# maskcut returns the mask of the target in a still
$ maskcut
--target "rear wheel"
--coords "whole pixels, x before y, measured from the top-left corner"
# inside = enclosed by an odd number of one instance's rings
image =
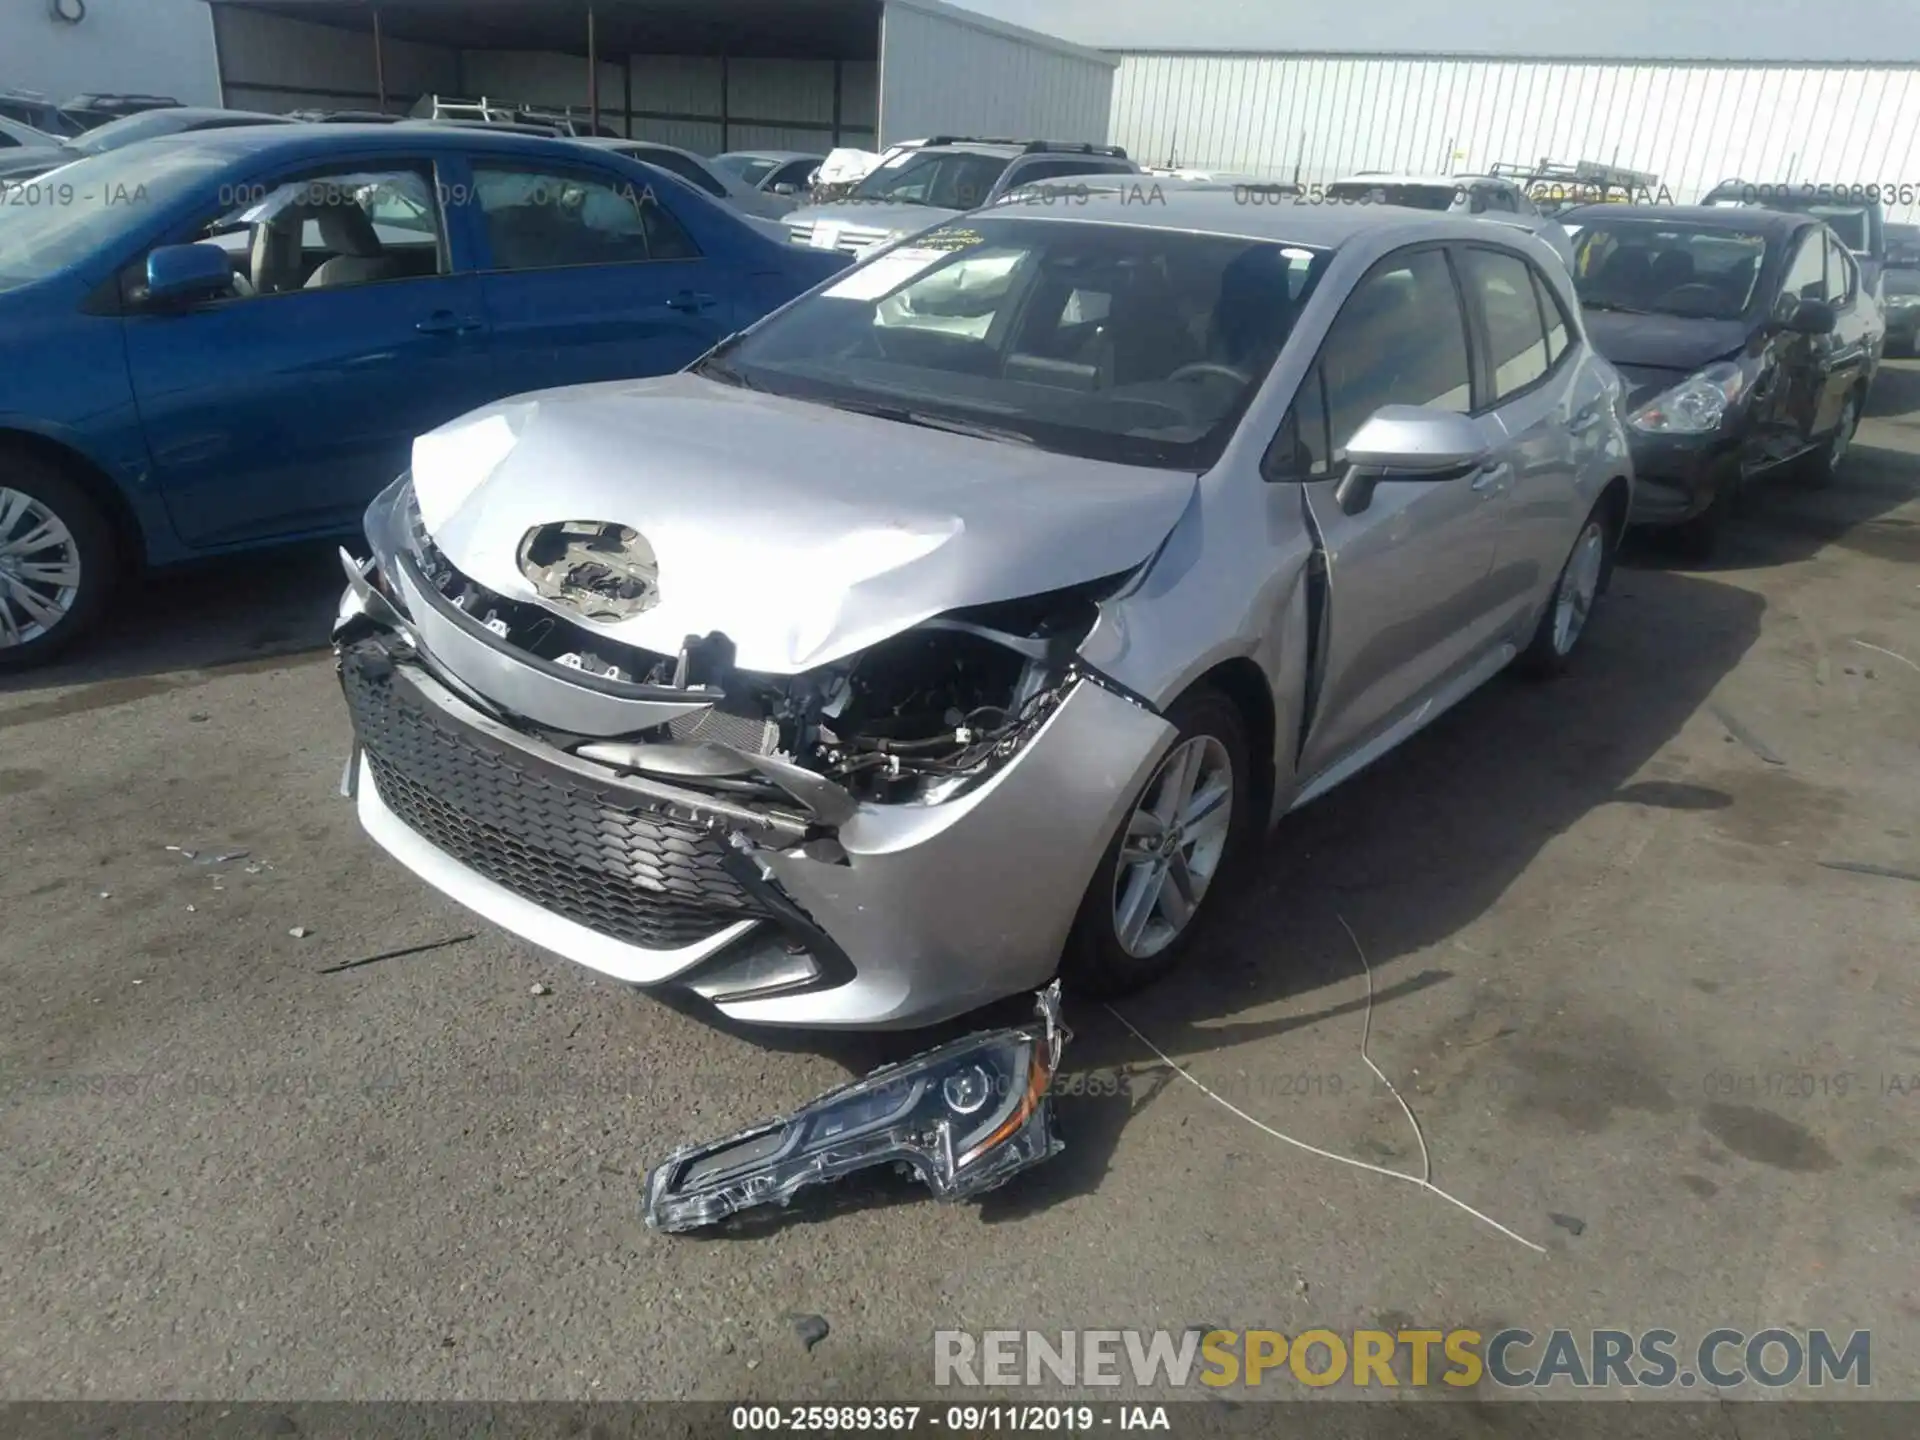
[[[117,565],[113,533],[97,504],[69,478],[34,455],[0,451],[0,670],[26,668],[47,662],[79,637],[101,616],[114,588]]]
[[[1857,393],[1850,393],[1845,399],[1839,419],[1823,444],[1811,453],[1805,460],[1802,473],[1806,483],[1816,488],[1824,488],[1833,484],[1851,446],[1860,416],[1860,401]]]
[[[1170,708],[1167,718],[1179,729],[1174,744],[1135,798],[1086,892],[1062,963],[1067,984],[1084,995],[1113,996],[1131,991],[1170,971],[1182,958],[1219,892],[1252,824],[1252,771],[1244,723],[1236,705],[1217,690],[1201,689],[1190,693]]]

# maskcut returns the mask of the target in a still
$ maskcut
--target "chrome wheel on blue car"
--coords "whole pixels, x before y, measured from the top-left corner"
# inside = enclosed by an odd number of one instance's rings
[[[41,663],[79,636],[103,609],[113,586],[115,565],[113,535],[94,502],[73,482],[32,455],[0,452],[0,670]]]

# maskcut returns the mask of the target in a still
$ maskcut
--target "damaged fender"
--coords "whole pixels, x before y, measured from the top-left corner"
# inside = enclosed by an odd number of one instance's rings
[[[879,1166],[904,1166],[943,1201],[970,1200],[1060,1152],[1063,1146],[1055,1133],[1049,1090],[1070,1032],[1062,1024],[1057,980],[1036,996],[1036,1020],[1028,1025],[972,1035],[829,1092],[789,1116],[773,1119],[717,1142],[680,1149],[646,1175],[644,1211],[648,1227],[676,1234],[716,1224],[743,1210],[765,1205],[786,1206],[800,1190]]]

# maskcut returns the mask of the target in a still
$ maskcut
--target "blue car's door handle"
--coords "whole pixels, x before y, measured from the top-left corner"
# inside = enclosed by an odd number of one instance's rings
[[[714,296],[690,291],[682,291],[666,301],[667,306],[678,311],[695,312],[712,308],[717,302]]]
[[[475,317],[457,315],[450,311],[440,311],[417,323],[416,329],[423,334],[441,334],[464,335],[474,333],[484,328],[484,322]]]

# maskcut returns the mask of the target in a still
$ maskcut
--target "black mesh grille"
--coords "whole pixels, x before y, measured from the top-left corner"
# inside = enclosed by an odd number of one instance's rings
[[[447,720],[355,650],[343,656],[342,681],[358,740],[365,747],[380,798],[402,822],[460,863],[540,907],[609,937],[648,948],[671,949],[698,943],[741,919],[763,914],[723,866],[727,844],[718,837],[535,764]]]

